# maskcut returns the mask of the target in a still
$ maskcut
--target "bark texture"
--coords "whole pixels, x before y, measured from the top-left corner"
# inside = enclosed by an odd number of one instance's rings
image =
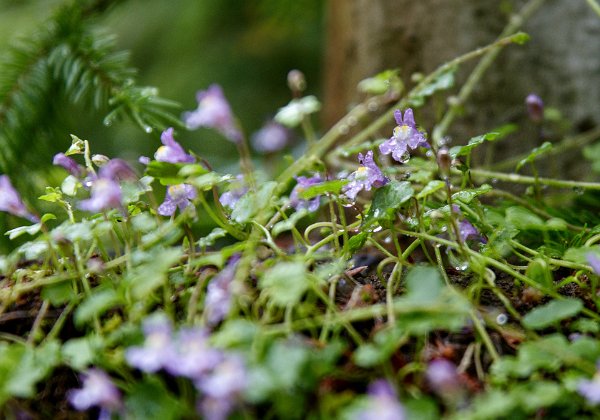
[[[508,6],[517,11],[525,1],[467,0],[329,0],[328,40],[325,75],[325,125],[332,125],[357,98],[355,86],[361,80],[388,68],[400,68],[403,80],[410,86],[410,75],[416,72],[428,73],[444,62],[496,39],[511,16]],[[531,35],[531,41],[523,46],[511,46],[505,49],[481,81],[466,107],[464,115],[457,120],[450,133],[455,144],[462,144],[470,137],[508,122],[524,122],[525,116],[524,98],[531,92],[539,94],[547,105],[559,109],[572,124],[573,130],[584,130],[600,124],[600,19],[584,1],[562,0],[548,0],[521,29]],[[511,144],[511,153],[532,149],[541,140],[532,127],[532,135]],[[461,70],[459,78],[464,80],[470,66]],[[420,111],[426,116],[432,116],[434,111]]]

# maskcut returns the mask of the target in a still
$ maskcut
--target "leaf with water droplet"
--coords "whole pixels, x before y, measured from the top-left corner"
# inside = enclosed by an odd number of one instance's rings
[[[405,181],[400,182],[396,181],[392,181],[376,191],[371,205],[363,223],[363,227],[368,226],[376,222],[391,222],[395,218],[394,213],[413,197],[414,191],[410,183]]]
[[[516,171],[519,171],[524,165],[528,163],[532,163],[535,159],[542,155],[547,153],[553,149],[553,145],[549,142],[545,142],[540,146],[535,148],[531,151],[529,155],[520,161],[519,162],[516,167]]]

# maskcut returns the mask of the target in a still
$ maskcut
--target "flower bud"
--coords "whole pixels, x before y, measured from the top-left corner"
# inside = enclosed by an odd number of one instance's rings
[[[532,93],[527,96],[525,101],[528,115],[531,120],[536,123],[540,123],[543,119],[544,115],[544,104],[541,98],[537,95]]]
[[[306,80],[304,74],[300,70],[294,69],[289,72],[287,76],[287,81],[289,89],[295,94],[299,94],[306,89]]]
[[[451,164],[452,159],[451,158],[447,148],[446,147],[442,147],[438,152],[437,157],[437,162],[440,170],[444,176],[449,176],[450,172]]]

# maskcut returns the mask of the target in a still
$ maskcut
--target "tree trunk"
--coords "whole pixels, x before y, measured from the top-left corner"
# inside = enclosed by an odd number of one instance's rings
[[[512,5],[515,13],[525,1],[469,0],[329,0],[328,40],[325,72],[324,119],[327,126],[335,122],[358,97],[355,88],[359,81],[386,69],[399,67],[403,81],[409,86],[412,73],[429,73],[441,64],[459,55],[489,43],[498,37],[512,14],[503,11]],[[543,98],[546,105],[560,110],[576,132],[600,125],[600,19],[584,1],[547,0],[521,29],[531,35],[531,40],[523,46],[508,46],[500,55],[482,79],[465,107],[465,112],[456,122],[449,133],[454,144],[464,144],[469,138],[509,122],[521,123],[521,135],[511,139],[510,154],[524,152],[540,144],[543,139],[538,128],[526,120],[524,98],[533,91]],[[417,113],[423,126],[430,132],[441,107],[430,106]],[[459,82],[464,80],[472,66],[465,66],[459,74]]]

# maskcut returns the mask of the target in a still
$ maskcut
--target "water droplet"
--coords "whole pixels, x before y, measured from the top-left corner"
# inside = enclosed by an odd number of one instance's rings
[[[402,163],[407,163],[410,159],[410,153],[408,152],[404,152],[400,157],[399,162]]]
[[[108,117],[103,120],[103,124],[108,127],[109,126],[111,126],[113,122],[112,120],[113,119],[112,118],[108,118]]]
[[[388,238],[387,236],[384,240],[384,243],[388,244],[392,242],[392,238],[388,236]]]
[[[374,112],[376,112],[379,108],[379,106],[377,102],[378,101],[372,100],[370,101],[369,101],[367,106],[369,111]]]
[[[434,154],[432,150],[428,150],[426,153],[426,156],[430,158],[434,156]]]
[[[339,133],[342,135],[344,135],[348,133],[349,132],[349,128],[348,125],[344,124],[342,124],[338,129]]]
[[[152,127],[148,126],[144,126],[144,131],[147,133],[151,133],[153,131]]]
[[[355,203],[353,202],[344,202],[343,201],[342,206],[346,208],[350,208],[354,207]]]
[[[498,179],[496,178],[492,178],[491,181],[492,184],[494,185],[498,183]]]
[[[380,226],[378,226],[372,229],[371,230],[372,233],[378,232],[382,230],[382,227]]]
[[[457,261],[454,266],[454,268],[458,271],[466,271],[469,267],[469,265],[467,261],[459,262]]]
[[[506,314],[502,313],[500,313],[496,318],[496,323],[499,325],[504,325],[508,321],[508,317]]]

